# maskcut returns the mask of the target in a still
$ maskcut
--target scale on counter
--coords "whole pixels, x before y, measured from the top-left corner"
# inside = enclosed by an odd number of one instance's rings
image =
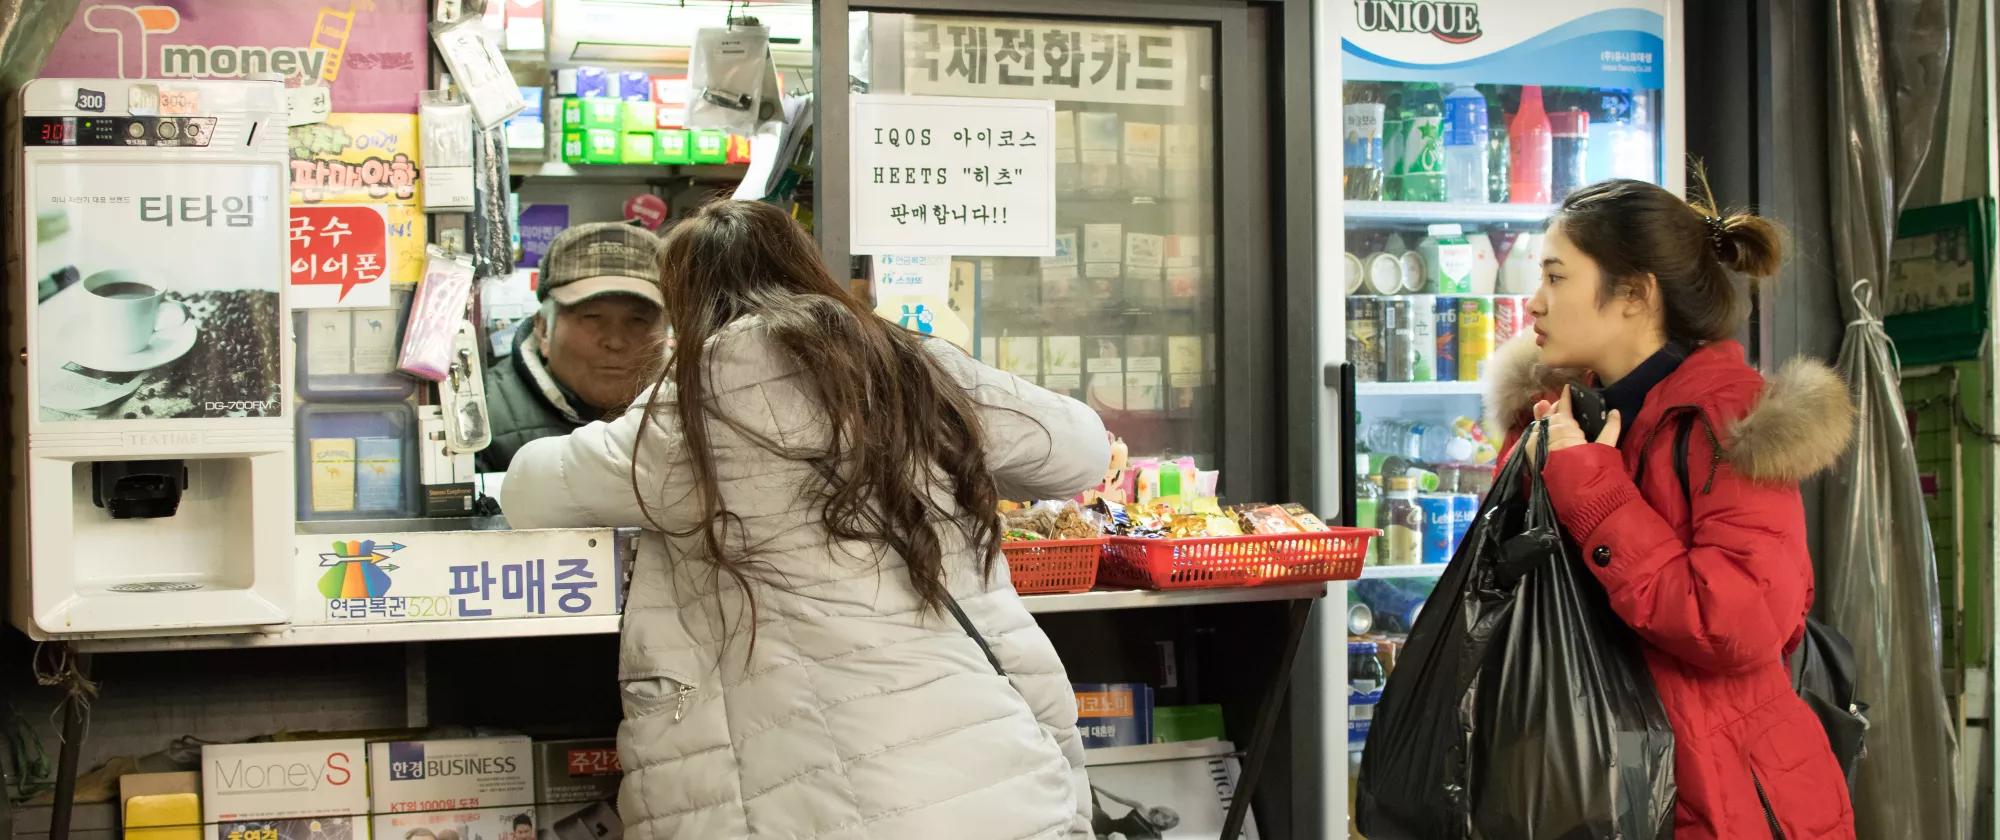
[[[10,485],[11,621],[35,639],[280,626],[291,617],[293,434],[290,379],[291,320],[286,311],[288,151],[284,87],[276,81],[156,81],[38,78],[24,86],[6,121],[9,274],[27,281],[8,284]]]

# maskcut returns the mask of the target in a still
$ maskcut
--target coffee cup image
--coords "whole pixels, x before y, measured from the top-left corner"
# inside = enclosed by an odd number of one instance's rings
[[[175,329],[187,321],[188,313],[178,304],[162,307],[163,289],[149,282],[140,273],[123,270],[108,270],[92,274],[83,280],[85,318],[94,342],[102,342],[103,349],[122,354],[138,353],[148,348],[160,332]]]

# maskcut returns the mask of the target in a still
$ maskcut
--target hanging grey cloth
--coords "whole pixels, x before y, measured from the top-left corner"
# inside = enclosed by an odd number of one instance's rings
[[[1945,0],[1836,0],[1829,15],[1830,178],[1835,274],[1847,323],[1838,364],[1855,395],[1858,427],[1854,447],[1827,481],[1822,504],[1824,534],[1818,572],[1818,610],[1853,642],[1859,672],[1856,694],[1872,703],[1867,757],[1860,764],[1853,786],[1857,836],[1865,838],[1959,838],[1956,731],[1943,695],[1940,615],[1935,556],[1898,383],[1898,367],[1867,281],[1886,277],[1896,220],[1928,149],[1949,51]]]

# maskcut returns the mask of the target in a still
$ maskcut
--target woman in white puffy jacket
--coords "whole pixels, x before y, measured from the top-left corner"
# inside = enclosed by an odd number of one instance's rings
[[[1110,457],[1102,422],[1085,406],[979,364],[946,343],[907,333],[877,317],[828,276],[809,237],[781,211],[762,203],[726,201],[709,204],[675,227],[662,245],[661,282],[677,345],[654,384],[623,417],[525,445],[512,461],[502,501],[514,527],[633,526],[645,529],[623,621],[620,673],[625,715],[618,742],[626,775],[619,803],[627,834],[640,840],[749,838],[1029,838],[1089,836],[1090,799],[1069,679],[1049,642],[1015,594],[998,551],[997,499],[1070,497],[1100,480]],[[986,640],[991,659],[965,626]]]

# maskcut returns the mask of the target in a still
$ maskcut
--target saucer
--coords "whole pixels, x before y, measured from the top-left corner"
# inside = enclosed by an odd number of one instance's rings
[[[198,337],[199,330],[183,305],[175,302],[163,302],[156,320],[156,330],[150,343],[139,351],[123,354],[103,347],[75,346],[69,351],[69,360],[85,368],[108,373],[126,373],[150,370],[177,360],[191,350]],[[80,343],[87,339],[88,332],[81,317],[66,325],[61,334]]]

